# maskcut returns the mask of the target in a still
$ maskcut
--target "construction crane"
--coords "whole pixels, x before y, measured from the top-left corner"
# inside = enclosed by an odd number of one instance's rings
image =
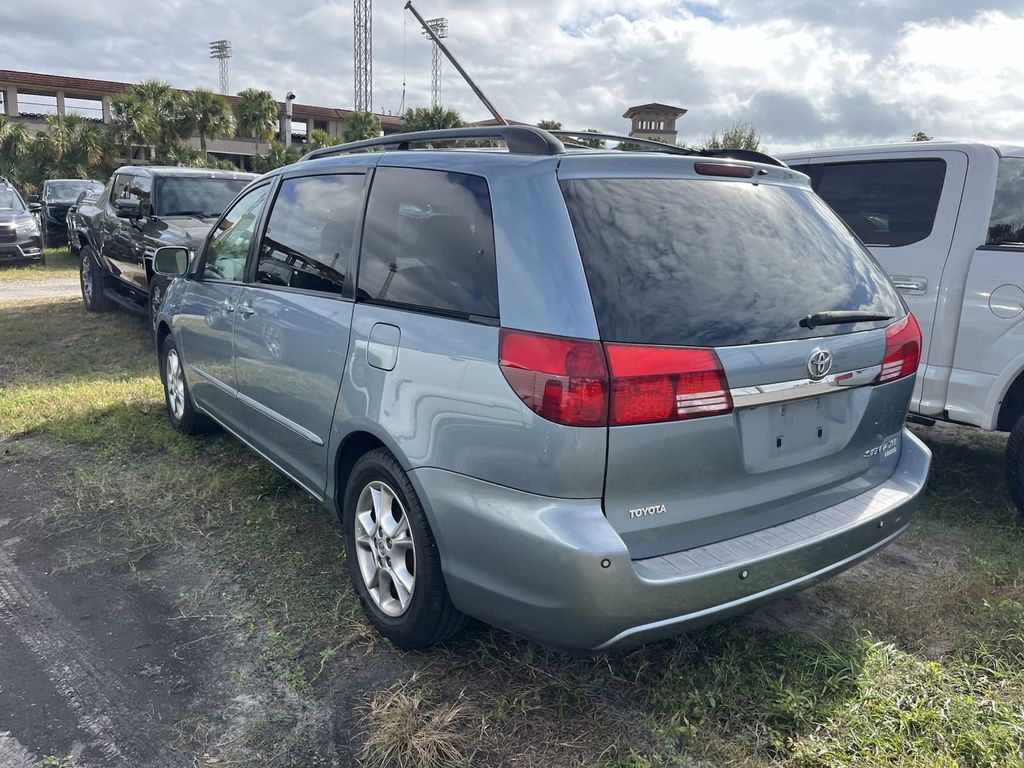
[[[372,0],[354,0],[353,4],[354,16],[354,106],[356,111],[365,112],[372,112]]]
[[[407,0],[405,8],[411,12],[424,29],[424,34],[432,40],[437,48],[446,56],[473,91],[499,124],[508,125],[508,121],[502,117],[441,40],[431,27],[429,22],[424,19],[413,6],[411,0]]]

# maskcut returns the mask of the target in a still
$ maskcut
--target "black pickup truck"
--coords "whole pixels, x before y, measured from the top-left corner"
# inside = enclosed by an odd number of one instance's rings
[[[27,203],[40,203],[40,221],[44,247],[56,247],[64,244],[67,239],[66,221],[69,208],[82,192],[93,191],[97,193],[104,188],[102,182],[85,179],[46,179],[39,186],[38,194],[28,196]]]
[[[152,261],[156,248],[169,245],[182,245],[194,250],[201,244],[217,219],[240,190],[256,177],[246,173],[194,168],[125,166],[117,170],[97,200],[83,200],[77,212],[81,227],[80,271],[83,300],[87,310],[97,312],[120,306],[133,310],[152,313],[159,305],[158,286],[150,298],[150,281],[153,274]]]

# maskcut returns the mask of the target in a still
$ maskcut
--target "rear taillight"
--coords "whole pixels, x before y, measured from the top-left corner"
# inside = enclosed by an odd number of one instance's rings
[[[727,413],[732,410],[732,402],[723,368],[714,350],[701,348],[686,348],[619,344],[573,339],[501,329],[499,359],[502,372],[514,391],[532,411],[551,421],[574,426],[613,426],[679,420]]]
[[[703,348],[686,348],[617,344],[605,344],[611,375],[611,392],[609,422],[612,426],[676,420],[727,413],[733,408],[724,371],[714,350]]]
[[[885,331],[886,339],[885,355],[877,382],[884,383],[911,375],[917,370],[920,361],[922,342],[922,333],[913,313],[908,313],[903,319],[887,327]]]
[[[500,334],[499,359],[501,370],[514,391],[530,409],[550,421],[573,426],[604,426],[607,422],[608,374],[601,342],[557,337],[502,329]]]

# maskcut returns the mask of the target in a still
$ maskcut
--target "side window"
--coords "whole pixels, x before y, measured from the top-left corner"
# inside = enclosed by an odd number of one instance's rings
[[[942,189],[946,166],[942,159],[916,159],[908,160],[858,162],[823,165],[815,182],[816,191],[867,245],[904,246],[924,240],[931,234]]]
[[[986,245],[1024,245],[1024,158],[1004,157],[999,162],[994,200],[986,241]]]
[[[242,280],[249,251],[262,210],[263,204],[267,197],[269,185],[265,184],[248,193],[237,201],[221,219],[209,236],[204,254],[203,277],[207,279],[221,280],[237,282]]]
[[[379,168],[375,175],[368,204],[358,279],[358,296],[371,300],[469,315],[498,317],[498,304],[492,216],[487,184],[483,178],[465,174],[421,169]]]
[[[285,179],[281,184],[260,247],[256,278],[257,283],[340,294],[343,290],[354,245],[365,180],[362,174],[339,174]]]
[[[111,189],[110,200],[112,202],[117,199],[125,197],[125,192],[132,177],[127,174],[118,174],[115,178]]]
[[[148,216],[150,209],[150,201],[152,186],[152,178],[148,176],[131,176],[124,194],[129,199],[140,201],[140,208],[143,216]]]

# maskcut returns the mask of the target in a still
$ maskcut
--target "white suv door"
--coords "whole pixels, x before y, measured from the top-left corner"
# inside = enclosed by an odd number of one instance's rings
[[[956,345],[955,335],[934,334],[936,316],[954,310],[958,316],[963,291],[942,290],[942,278],[951,247],[968,165],[966,153],[954,150],[927,150],[915,151],[855,153],[816,158],[809,164],[791,159],[791,166],[810,175],[814,188],[864,242],[897,286],[920,325],[924,336],[921,364],[910,409],[925,414],[941,415],[945,407],[946,388]]]

